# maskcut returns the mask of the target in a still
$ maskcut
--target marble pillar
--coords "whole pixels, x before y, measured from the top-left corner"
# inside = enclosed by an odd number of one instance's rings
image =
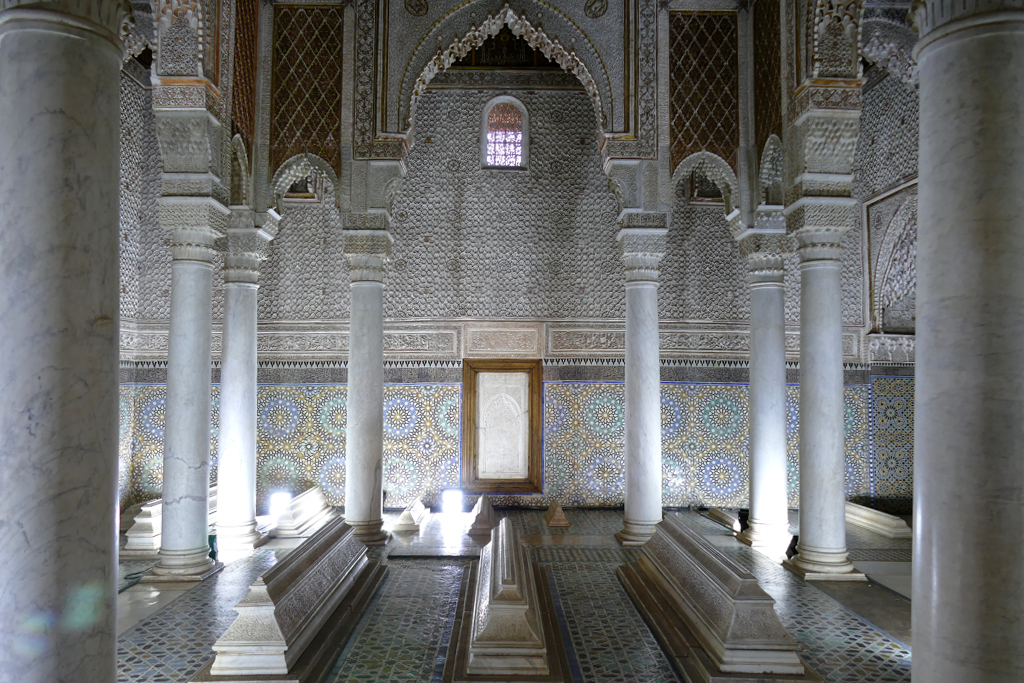
[[[394,241],[386,229],[367,229],[366,224],[386,227],[386,213],[369,213],[346,215],[349,229],[344,231],[344,249],[350,263],[351,289],[351,305],[349,338],[346,454],[345,517],[348,524],[354,527],[357,537],[368,545],[384,543],[389,535],[382,528],[383,422],[383,309],[384,267]]]
[[[1024,159],[1024,5],[1015,0],[997,0],[985,3],[923,3],[917,19],[923,35],[915,50],[920,70],[920,150],[915,421],[913,614],[914,680],[929,683],[1007,683],[1024,680],[1024,546],[1024,431],[1020,428],[1024,405]]]
[[[615,535],[622,545],[641,545],[653,536],[655,527],[662,519],[662,491],[660,369],[657,292],[659,272],[658,265],[665,252],[667,232],[664,213],[626,213],[622,219],[623,227],[618,236],[622,260],[626,268],[625,401],[625,498],[624,529]]]
[[[21,683],[104,683],[115,680],[116,529],[118,468],[119,74],[125,50],[120,39],[132,15],[128,2],[96,1],[94,16],[84,4],[38,2],[29,8],[0,4],[0,293],[0,395],[0,549],[0,602],[4,613],[0,623],[0,678]]]
[[[785,234],[750,233],[740,239],[741,253],[747,260],[751,291],[749,412],[749,527],[738,535],[738,539],[773,556],[784,556],[790,541],[788,514],[787,475],[788,468],[786,426],[786,368],[784,293],[784,272]]]
[[[842,229],[805,229],[796,232],[801,276],[800,393],[799,404],[800,426],[799,458],[800,468],[800,502],[798,554],[785,565],[809,580],[864,580],[864,576],[853,568],[847,554],[845,520],[845,433],[841,279]],[[843,198],[833,204],[841,207],[856,206]],[[828,201],[818,200],[817,206],[828,205]]]
[[[246,206],[232,206],[224,271],[224,318],[223,322],[219,425],[217,541],[219,551],[231,554],[250,550],[262,539],[256,524],[257,390],[257,295],[260,263],[266,258],[267,246],[276,231],[276,221],[264,221],[263,229],[255,227],[253,211]]]
[[[215,563],[209,556],[208,531],[208,504],[210,445],[210,428],[212,293],[214,242],[226,229],[228,209],[209,197],[162,197],[157,201],[161,224],[170,231],[172,259],[171,297],[168,350],[167,390],[164,444],[162,535],[158,562],[151,572],[152,578],[167,577],[177,580],[200,580],[214,568]]]

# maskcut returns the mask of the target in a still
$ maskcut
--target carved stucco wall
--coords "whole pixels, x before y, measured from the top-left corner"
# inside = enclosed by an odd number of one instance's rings
[[[860,134],[856,155],[853,193],[864,203],[868,246],[870,305],[870,325],[873,330],[909,334],[915,332],[916,270],[916,178],[918,171],[919,99],[913,84],[878,65],[866,71]],[[904,184],[908,186],[893,193]]]
[[[416,145],[409,156],[409,172],[393,210],[392,232],[395,243],[385,296],[385,315],[392,317],[504,317],[621,318],[624,314],[624,277],[617,251],[617,203],[607,186],[592,122],[593,106],[583,89],[558,91],[440,89],[428,91],[419,105]],[[495,171],[481,169],[479,138],[483,108],[491,98],[506,91],[524,103],[530,116],[530,156],[527,170]]]
[[[134,318],[138,315],[142,287],[141,282],[146,266],[144,259],[143,238],[147,226],[156,225],[155,198],[159,190],[159,159],[153,123],[151,89],[145,85],[148,81],[148,71],[134,59],[129,59],[121,74],[121,116],[120,221],[120,309],[122,318]]]
[[[334,189],[325,182],[323,195],[315,202],[305,203],[285,201],[280,226],[261,271],[258,299],[258,318],[265,320],[336,320],[349,318],[350,285],[347,261],[343,253],[340,221],[334,205]]]

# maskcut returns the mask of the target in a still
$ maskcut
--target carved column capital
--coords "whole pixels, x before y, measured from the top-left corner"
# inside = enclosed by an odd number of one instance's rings
[[[1024,0],[974,0],[966,2],[962,0],[915,0],[911,6],[921,38],[914,49],[914,59],[918,59],[921,50],[931,43],[945,35],[979,24],[1011,21],[1024,22]]]
[[[349,260],[350,266],[351,282],[366,281],[384,282],[385,265],[390,256],[393,243],[393,239],[387,230],[350,230],[343,231],[344,252]],[[346,220],[349,225],[353,224]]]
[[[227,233],[229,210],[218,202],[208,197],[161,197],[157,199],[159,223],[170,233],[172,258],[176,260],[192,260],[212,263],[216,251],[214,247],[215,241]]]
[[[785,254],[792,251],[793,239],[786,234],[777,232],[767,233],[750,231],[738,240],[740,253],[747,261],[748,271],[753,287],[762,284],[773,284],[782,285],[785,271],[784,264]]]
[[[637,212],[625,212],[621,220],[622,227],[617,237],[619,243],[621,259],[626,268],[626,282],[657,282],[659,278],[659,265],[667,249],[667,217],[665,213]]]
[[[842,255],[842,237],[846,230],[845,228],[809,228],[793,233],[797,243],[797,251],[801,264],[814,262],[831,261],[839,262]]]
[[[118,48],[124,51],[124,42],[131,32],[135,22],[132,6],[129,0],[0,0],[0,25],[12,20],[23,19],[33,19],[47,21],[54,21],[39,12],[51,12],[71,20],[56,21],[92,30],[110,40]]]
[[[268,246],[272,236],[255,225],[255,212],[247,206],[232,206],[227,233],[227,247],[223,272],[225,283],[242,283],[257,284],[261,262],[268,257]]]

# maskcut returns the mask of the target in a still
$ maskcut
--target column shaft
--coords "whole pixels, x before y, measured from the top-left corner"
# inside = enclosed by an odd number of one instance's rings
[[[115,621],[118,416],[118,309],[119,77],[123,54],[115,35],[83,19],[44,10],[16,8],[0,12],[0,293],[0,488],[0,601],[5,611],[0,623],[0,678],[21,683],[106,683],[115,679]]]
[[[616,536],[622,545],[642,545],[654,535],[654,526],[662,521],[662,485],[660,379],[660,349],[657,293],[659,272],[658,266],[666,248],[667,234],[665,214],[624,211],[620,219],[623,225],[618,236],[621,257],[626,269],[625,400],[625,507],[623,528]]]
[[[251,549],[261,538],[256,526],[255,489],[256,485],[257,427],[257,283],[228,281],[224,285],[224,312],[220,401],[217,532],[219,550]]]
[[[382,530],[383,411],[383,283],[378,280],[352,281],[348,379],[348,424],[346,440],[346,459],[345,516],[348,523],[356,528],[356,533],[367,543],[382,542],[387,536]]]
[[[163,504],[160,558],[153,574],[201,575],[212,568],[215,563],[208,556],[208,499],[210,444],[210,402],[212,262],[213,248],[191,246],[183,247],[187,254],[175,254],[172,269],[167,391],[164,445]]]
[[[767,271],[752,271],[751,298],[750,371],[749,400],[750,428],[749,438],[750,506],[749,527],[738,537],[744,542],[771,552],[785,551],[790,539],[788,517],[787,474],[788,467],[786,429],[786,387],[783,274],[781,257],[777,257],[778,268]]]
[[[1024,553],[1020,541],[1024,533],[1024,432],[1020,429],[1024,408],[1024,148],[1024,11],[1009,9],[1001,15],[980,13],[1001,3],[954,5],[952,13],[933,13],[931,22],[948,22],[923,37],[917,48],[920,67],[920,144],[919,225],[917,251],[917,348],[915,416],[913,615],[914,680],[929,683],[1007,683],[1024,680],[1024,619],[1020,616],[1024,590]]]
[[[628,545],[643,544],[653,533],[653,527],[662,520],[662,470],[661,447],[660,369],[658,326],[657,282],[640,281],[626,283],[625,387],[626,393],[625,416],[625,501],[624,530],[617,535],[622,543]]]
[[[801,264],[800,415],[800,527],[798,554],[786,565],[807,578],[838,580],[865,580],[864,575],[855,571],[848,558],[846,546],[845,511],[845,423],[843,388],[840,244],[836,243],[812,243],[800,247]]]

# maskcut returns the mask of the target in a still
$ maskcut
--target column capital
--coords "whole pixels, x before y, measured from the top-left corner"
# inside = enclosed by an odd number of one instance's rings
[[[939,38],[962,29],[981,24],[1011,21],[1024,22],[1024,0],[939,0],[915,0],[912,5],[912,10],[921,40],[914,48],[913,55],[916,61],[922,49]]]
[[[390,256],[394,240],[387,230],[343,230],[343,237],[344,252],[349,260],[351,282],[370,281],[383,282],[384,277],[385,265]]]
[[[618,234],[617,239],[619,243],[621,259],[626,268],[626,282],[644,281],[657,282],[659,278],[659,264],[667,249],[667,227],[625,227],[626,221],[623,221],[624,226]],[[665,214],[628,214],[632,216],[652,216],[643,222],[651,224],[665,226]]]
[[[225,283],[247,283],[254,284],[258,282],[260,263],[267,258],[269,245],[273,236],[255,224],[255,212],[247,206],[232,206],[227,233],[227,246],[223,271]]]
[[[172,257],[176,260],[194,260],[212,263],[215,251],[214,242],[226,234],[230,212],[226,207],[210,197],[159,197],[157,201],[158,207],[158,218],[160,225],[170,232]]]
[[[125,41],[135,24],[133,9],[130,0],[0,0],[0,26],[9,20],[43,18],[38,12],[50,12],[70,18],[71,22],[61,22],[86,28],[99,27],[102,31],[97,32],[109,40],[119,49],[123,51]]]
[[[769,233],[749,231],[747,234],[738,239],[740,252],[747,262],[748,272],[750,276],[752,285],[765,284],[782,284],[785,270],[784,263],[785,255],[793,250],[793,239],[784,233],[774,232]]]

